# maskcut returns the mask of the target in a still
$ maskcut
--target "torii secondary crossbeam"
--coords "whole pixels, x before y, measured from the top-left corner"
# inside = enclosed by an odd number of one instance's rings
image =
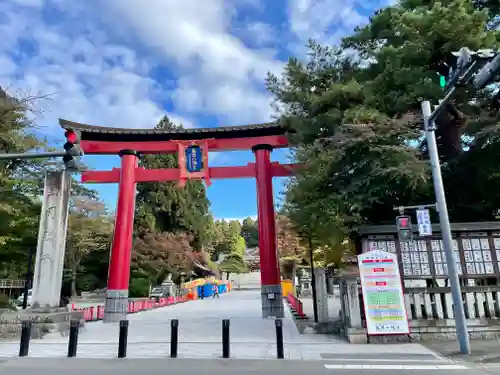
[[[119,183],[119,188],[114,233],[109,266],[108,286],[106,297],[104,322],[117,322],[126,318],[128,302],[128,294],[135,201],[136,183],[141,182],[168,181],[177,181],[181,187],[189,179],[203,179],[208,187],[212,179],[256,177],[257,186],[259,247],[260,253],[262,317],[284,317],[279,261],[276,246],[276,230],[272,178],[290,176],[298,165],[270,162],[272,149],[289,147],[284,127],[274,123],[227,127],[172,130],[144,129],[122,129],[87,125],[60,119],[60,126],[65,129],[68,140],[72,135],[77,134],[71,141],[78,140],[80,149],[86,154],[118,154],[121,158],[121,167],[106,171],[87,171],[82,174],[82,183]],[[223,167],[208,167],[208,152],[213,151],[231,151],[233,150],[252,150],[255,155],[255,163],[249,163],[245,166]],[[179,168],[161,169],[145,169],[139,166],[140,154],[178,153]]]

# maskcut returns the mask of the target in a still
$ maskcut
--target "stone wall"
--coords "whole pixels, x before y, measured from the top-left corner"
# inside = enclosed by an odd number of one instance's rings
[[[83,312],[76,311],[72,312],[64,311],[50,312],[28,311],[26,312],[0,311],[0,339],[6,340],[19,339],[21,334],[22,322],[28,320],[32,322],[31,337],[35,339],[42,338],[45,334],[53,332],[60,332],[64,337],[69,331],[70,320],[75,319],[80,320],[80,327],[84,326],[83,316]]]

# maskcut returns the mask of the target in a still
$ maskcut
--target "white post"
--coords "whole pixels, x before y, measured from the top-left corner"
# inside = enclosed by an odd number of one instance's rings
[[[59,307],[63,273],[66,238],[69,209],[69,203],[71,184],[71,178],[67,171],[52,171],[46,173],[45,180],[43,204],[40,217],[38,241],[33,282],[33,307]]]

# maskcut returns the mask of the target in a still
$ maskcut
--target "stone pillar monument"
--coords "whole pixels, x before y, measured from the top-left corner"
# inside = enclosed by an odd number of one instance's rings
[[[58,308],[60,303],[60,299],[63,271],[68,219],[71,184],[71,178],[67,171],[51,171],[46,173],[45,180],[43,202],[40,218],[38,240],[34,273],[33,286],[33,307],[47,307]]]
[[[328,297],[326,283],[326,276],[324,268],[314,268],[315,275],[315,279],[316,295],[318,311],[318,323],[327,323],[329,318],[328,309]]]

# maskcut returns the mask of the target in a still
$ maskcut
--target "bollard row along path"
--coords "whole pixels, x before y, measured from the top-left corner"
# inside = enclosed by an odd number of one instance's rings
[[[171,355],[171,320],[178,320],[178,346],[176,356],[180,358],[223,358],[222,335],[222,320],[230,319],[230,358],[251,359],[277,358],[278,352],[275,319],[261,319],[260,291],[233,291],[230,293],[221,295],[219,300],[210,298],[164,307],[129,315],[126,358],[165,358]],[[287,315],[282,321],[282,327],[284,346],[283,357],[287,359],[322,360],[325,354],[352,355],[368,350],[373,354],[378,353],[400,355],[434,354],[419,344],[399,345],[395,346],[381,345],[353,345],[331,336],[306,334],[302,335],[298,333],[290,313],[287,308]],[[104,324],[100,321],[87,323],[79,333],[76,358],[117,358],[119,335],[119,324]],[[68,356],[68,338],[58,333],[51,333],[40,339],[30,340],[28,357],[61,358]],[[19,340],[0,343],[0,357],[18,357],[20,348]]]

